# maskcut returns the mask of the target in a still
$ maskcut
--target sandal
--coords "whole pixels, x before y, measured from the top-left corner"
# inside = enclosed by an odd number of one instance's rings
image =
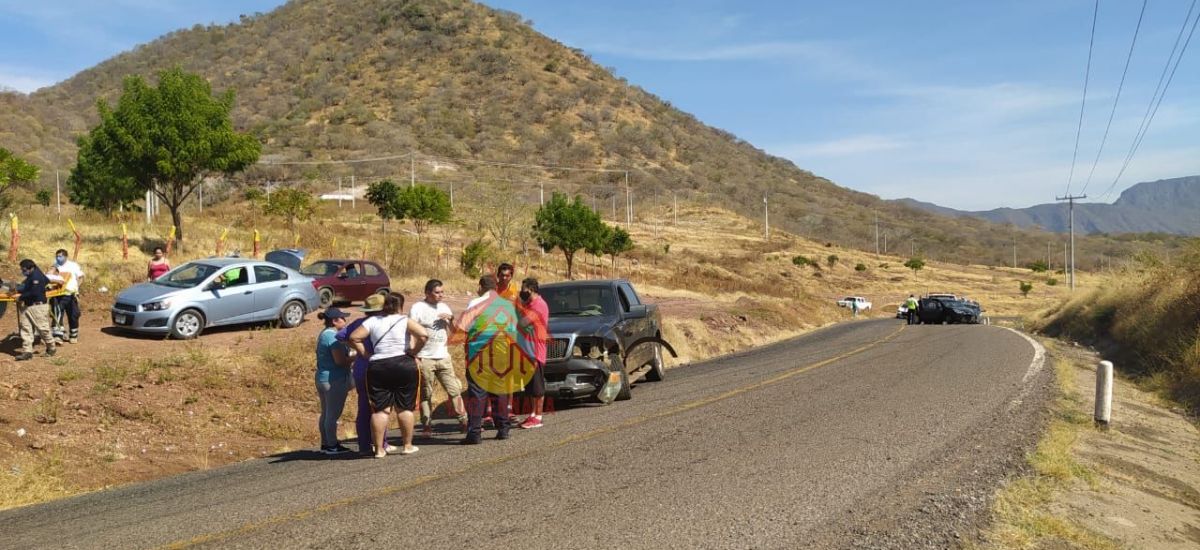
[[[408,449],[406,449],[402,451],[400,451],[399,455],[410,455],[415,453],[419,451],[419,447],[415,446],[412,446]]]

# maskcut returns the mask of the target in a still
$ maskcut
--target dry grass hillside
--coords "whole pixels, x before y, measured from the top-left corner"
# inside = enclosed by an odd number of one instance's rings
[[[587,190],[602,204],[621,194],[629,171],[629,186],[638,197],[679,192],[751,216],[760,210],[763,193],[769,194],[776,224],[798,235],[874,251],[876,214],[891,241],[925,257],[961,263],[1007,264],[1012,240],[1019,243],[1021,264],[1044,257],[1048,241],[1057,260],[1060,238],[1043,232],[1007,229],[984,221],[938,216],[844,188],[763,151],[729,133],[707,125],[591,61],[586,54],[536,32],[522,17],[463,0],[294,0],[270,13],[248,15],[231,25],[200,25],[168,34],[31,95],[0,94],[0,144],[43,167],[41,187],[53,187],[56,169],[65,176],[75,162],[75,138],[96,123],[96,99],[115,100],[126,75],[151,77],[175,64],[208,78],[216,91],[236,90],[235,125],[260,137],[266,162],[377,158],[417,152],[420,163],[408,159],[347,165],[259,166],[240,177],[251,183],[290,181],[320,182],[329,190],[336,178],[408,177],[410,169],[432,184],[509,180],[531,189],[541,182]],[[1086,267],[1145,248],[1169,245],[1090,237],[1083,240],[1078,260]],[[524,165],[552,165],[586,169],[569,171],[532,167],[496,166],[496,162]]]
[[[1121,370],[1174,400],[1184,403],[1194,412],[1200,409],[1200,239],[1194,239],[1190,251],[1170,258],[1143,255],[1107,275],[1103,284],[1043,312],[1034,326],[1049,335],[1093,344]]]
[[[313,317],[296,330],[283,330],[264,326],[216,329],[189,343],[111,333],[108,312],[115,291],[143,278],[149,251],[166,237],[166,219],[150,226],[130,220],[130,258],[121,259],[119,225],[86,213],[74,218],[83,236],[80,259],[85,271],[83,344],[63,347],[57,357],[22,363],[0,358],[0,506],[11,506],[313,446],[317,405],[312,385],[312,341],[320,327]],[[891,316],[897,303],[910,292],[953,291],[974,296],[993,315],[1014,315],[1048,306],[1066,294],[1064,287],[1038,284],[1028,298],[1020,297],[1018,279],[1030,279],[1029,272],[932,263],[917,275],[901,266],[902,258],[878,256],[776,232],[765,241],[757,223],[717,208],[687,204],[680,207],[679,223],[631,225],[636,248],[617,262],[616,275],[633,280],[647,299],[662,306],[668,337],[682,355],[672,366],[771,342],[849,317],[832,302],[842,294],[864,294],[876,304],[870,315]],[[427,276],[446,280],[451,306],[462,308],[475,285],[458,270],[458,256],[464,244],[480,234],[473,220],[482,212],[460,211],[457,223],[431,230],[420,243],[406,228],[392,222],[383,235],[378,218],[361,206],[356,210],[325,203],[319,219],[300,228],[299,243],[319,256],[364,254],[388,265],[396,287],[414,301]],[[174,264],[212,254],[220,234],[229,228],[226,250],[251,250],[251,228],[258,224],[266,247],[295,244],[297,238],[259,218],[248,203],[230,202],[188,216],[191,238],[187,250],[173,253]],[[71,248],[72,236],[64,218],[34,210],[21,217],[21,255],[45,261],[57,247]],[[565,267],[560,253],[543,254],[515,240],[505,249],[495,248],[491,258],[516,260],[519,276],[534,275],[547,282],[561,278]],[[612,260],[586,256],[578,260],[579,277],[611,277]],[[793,256],[811,257],[819,267],[793,265]],[[0,273],[13,278],[16,266],[3,262]],[[2,350],[12,352],[17,342],[7,339]],[[354,424],[342,422],[343,438]],[[15,328],[14,316],[2,317]],[[342,420],[352,419],[352,406]]]

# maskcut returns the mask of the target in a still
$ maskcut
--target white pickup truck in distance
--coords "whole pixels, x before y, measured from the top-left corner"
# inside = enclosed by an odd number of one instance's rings
[[[856,304],[857,304],[857,310],[862,311],[866,311],[871,309],[872,303],[864,297],[852,296],[854,297],[846,297],[836,302],[839,307],[844,307],[849,308]]]

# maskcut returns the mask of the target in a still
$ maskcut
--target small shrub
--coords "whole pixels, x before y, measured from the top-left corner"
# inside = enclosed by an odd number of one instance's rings
[[[1028,268],[1035,273],[1042,273],[1048,271],[1049,267],[1046,261],[1042,260],[1038,260],[1027,264]]]
[[[1025,281],[1020,281],[1019,289],[1023,296],[1027,297],[1028,293],[1033,289],[1033,283]]]
[[[827,256],[826,261],[830,268],[834,267],[839,261],[839,257],[836,255],[830,254],[832,255]]]
[[[800,255],[792,256],[792,263],[797,266],[801,267],[808,266],[816,266],[816,262],[804,256]]]
[[[904,266],[912,270],[915,274],[919,271],[925,267],[925,262],[920,258],[914,257],[905,262]]]
[[[491,253],[489,245],[482,239],[475,239],[464,248],[460,256],[460,266],[461,272],[469,277],[474,278],[480,277],[482,266]]]
[[[1045,284],[1048,286],[1055,286],[1058,284],[1058,280],[1053,277],[1051,277],[1046,279]]]
[[[41,189],[35,194],[35,198],[38,204],[42,205],[44,207],[49,207],[52,197],[52,193],[47,189]]]
[[[858,272],[862,272],[867,270],[867,266],[865,264],[861,263],[856,263],[854,270]]]
[[[265,192],[261,189],[257,187],[248,187],[243,192],[243,198],[248,201],[255,202],[265,202],[266,196]]]

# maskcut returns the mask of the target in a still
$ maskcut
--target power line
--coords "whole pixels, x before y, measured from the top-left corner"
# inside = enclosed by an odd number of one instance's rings
[[[1200,22],[1200,13],[1196,18],[1191,20],[1191,29],[1187,34],[1187,38],[1179,50],[1179,56],[1174,58],[1175,52],[1196,6],[1197,0],[1193,0],[1185,17],[1175,44],[1160,77],[1159,84],[1155,92],[1157,99],[1153,96],[1129,151],[1120,170],[1110,186],[1102,196],[1102,200],[1110,195],[1131,162],[1146,134],[1168,89],[1176,71],[1196,30],[1197,22]],[[1175,60],[1172,66],[1172,56]],[[1166,72],[1170,68],[1169,76]],[[1162,78],[1166,77],[1165,84]]]
[[[348,164],[365,163],[408,158],[414,154],[411,152],[405,154],[363,159],[341,160],[309,161],[258,161],[257,164],[271,166],[302,165]]]
[[[1077,156],[1086,103],[1087,91],[1090,78],[1090,67],[1093,53],[1096,24],[1098,16],[1099,0],[1095,0],[1093,19],[1089,43],[1089,47],[1087,60],[1079,120],[1077,127],[1077,131],[1071,165],[1067,183],[1066,194],[1069,195],[1073,177]]]
[[[1084,186],[1079,194],[1084,194],[1090,183],[1103,152],[1121,95],[1133,53],[1140,30],[1148,0],[1143,0],[1143,2],[1126,60],[1113,104],[1100,145]]]

